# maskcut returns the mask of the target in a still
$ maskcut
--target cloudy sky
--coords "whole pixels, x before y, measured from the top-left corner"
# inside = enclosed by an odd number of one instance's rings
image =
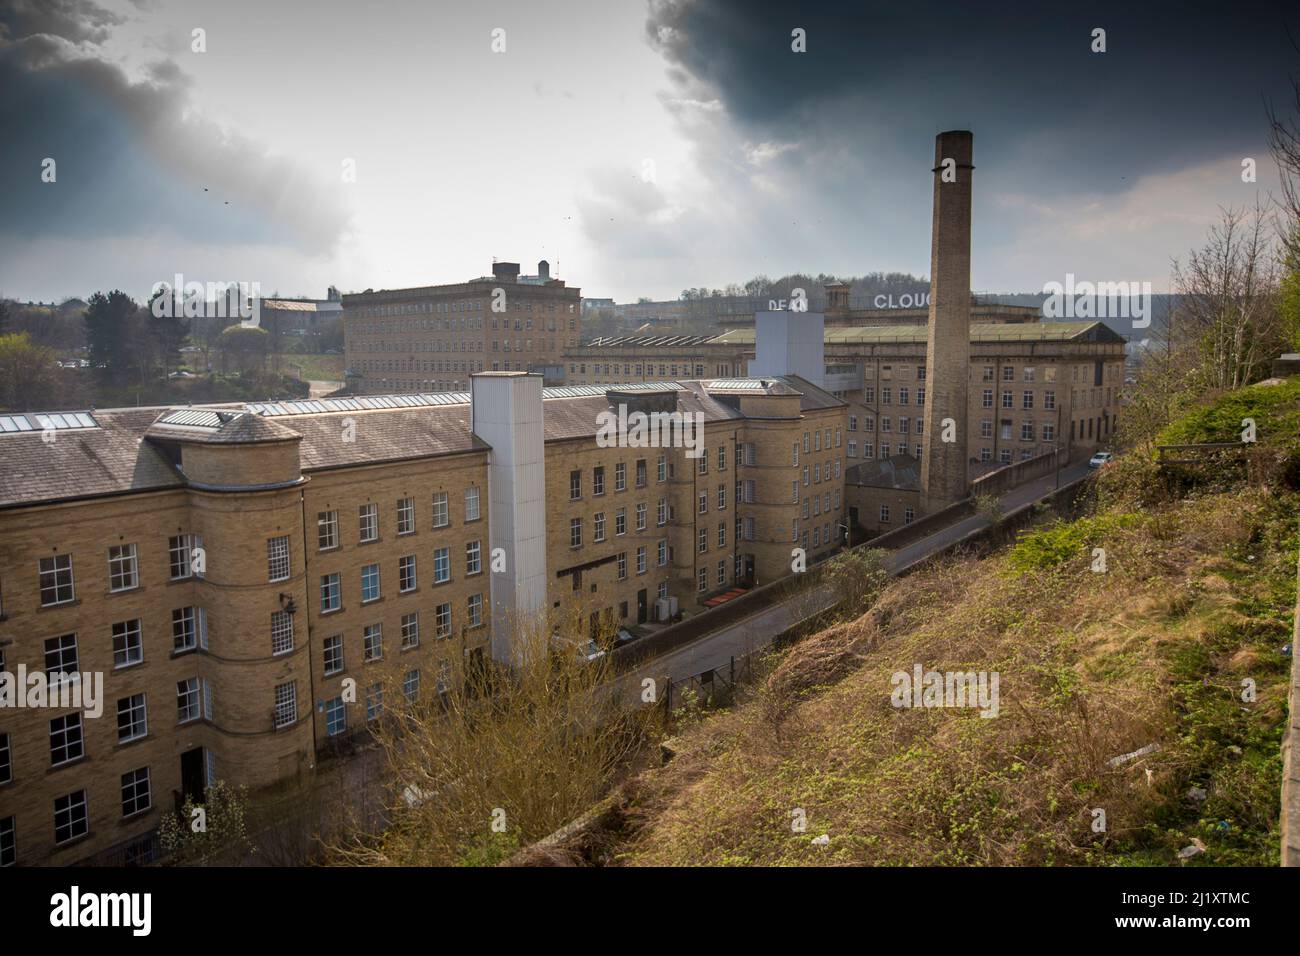
[[[1170,258],[1200,241],[1221,205],[1243,204],[1276,187],[1268,154],[1266,104],[1294,108],[1289,78],[1300,75],[1300,18],[1278,3],[901,3],[806,4],[734,0],[370,0],[363,4],[333,0],[0,0],[0,296],[47,301],[118,286],[141,298],[160,279],[247,281],[287,295],[460,281],[489,272],[492,257],[520,261],[530,273],[539,258],[590,296],[674,298],[681,289],[796,271],[854,274],[886,269],[928,274],[932,137],[945,128],[975,131],[974,287],[988,291],[1033,291],[1071,271],[1080,278],[1146,280],[1167,289]],[[1242,159],[1257,160],[1258,182],[1242,183]],[[1091,52],[1093,29],[1106,30],[1106,53]],[[806,31],[806,52],[791,51],[794,29]],[[44,160],[54,159],[55,182],[42,181]]]

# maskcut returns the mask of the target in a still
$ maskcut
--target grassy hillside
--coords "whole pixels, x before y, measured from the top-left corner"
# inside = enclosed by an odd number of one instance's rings
[[[867,614],[819,633],[782,655],[766,682],[736,709],[705,718],[679,734],[671,763],[635,778],[617,797],[605,860],[631,865],[736,864],[1167,865],[1180,863],[1179,850],[1195,846],[1189,865],[1277,865],[1281,756],[1296,574],[1299,496],[1274,469],[1266,481],[1215,480],[1175,492],[1154,490],[1148,461],[1103,476],[1102,503],[1084,518],[1037,527],[991,557],[949,559],[890,585]],[[1298,457],[1300,381],[1246,390],[1193,413],[1167,431],[1169,441],[1223,440],[1242,417],[1257,417],[1261,444],[1283,462]],[[892,674],[924,669],[999,673],[999,715],[985,719],[977,709],[897,708],[891,704]],[[1105,550],[1105,571],[1095,571],[1096,547]]]

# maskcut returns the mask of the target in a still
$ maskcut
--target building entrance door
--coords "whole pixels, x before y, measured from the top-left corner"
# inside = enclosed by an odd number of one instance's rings
[[[204,752],[203,747],[192,749],[181,754],[181,783],[182,789],[181,798],[182,804],[187,798],[199,804],[204,800],[206,791],[205,784]]]

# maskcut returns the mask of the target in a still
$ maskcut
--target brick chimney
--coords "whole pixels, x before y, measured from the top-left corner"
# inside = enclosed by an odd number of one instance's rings
[[[970,272],[973,135],[969,130],[941,132],[936,138],[933,195],[931,277],[926,366],[925,449],[921,466],[921,506],[926,514],[968,497],[968,386],[970,371]],[[953,424],[946,430],[943,423],[949,418]]]

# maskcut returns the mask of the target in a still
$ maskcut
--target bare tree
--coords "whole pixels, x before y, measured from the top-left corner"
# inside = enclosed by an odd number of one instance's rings
[[[1268,209],[1258,202],[1251,208],[1222,208],[1220,221],[1211,227],[1205,246],[1190,252],[1185,263],[1173,262],[1174,290],[1180,295],[1170,334],[1175,346],[1189,346],[1200,355],[1200,373],[1207,388],[1235,389],[1250,383],[1281,343],[1277,306],[1279,274],[1276,247]]]
[[[333,862],[366,865],[491,865],[571,822],[605,795],[619,772],[645,743],[643,712],[628,710],[613,689],[607,656],[590,657],[584,609],[569,609],[563,617],[511,628],[516,658],[512,666],[489,663],[474,667],[451,641],[436,677],[422,685],[402,664],[365,690],[372,709],[381,700],[385,717],[372,721],[368,732],[383,750],[391,797],[381,833],[359,826],[328,849]]]
[[[1279,115],[1270,105],[1268,112],[1270,127],[1270,149],[1278,168],[1282,196],[1276,203],[1278,207],[1278,235],[1285,249],[1286,259],[1293,269],[1300,264],[1300,81],[1292,80],[1294,111],[1288,116]]]

